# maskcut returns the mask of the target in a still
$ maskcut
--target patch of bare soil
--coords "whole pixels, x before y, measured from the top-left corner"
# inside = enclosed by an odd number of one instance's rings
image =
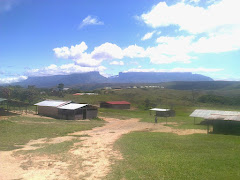
[[[134,131],[166,132],[179,134],[180,135],[184,135],[196,133],[206,133],[206,131],[200,130],[185,130],[175,129],[171,127],[165,126],[161,123],[156,124],[150,123],[139,122],[139,119],[134,119],[122,120],[111,118],[102,118],[107,122],[105,126],[95,128],[91,130],[72,133],[67,136],[48,139],[44,138],[36,140],[32,140],[21,148],[19,150],[0,152],[0,180],[26,179],[49,180],[59,179],[70,180],[75,179],[94,180],[103,179],[109,172],[114,161],[118,159],[122,159],[121,152],[114,150],[113,146],[114,142],[124,134]],[[60,155],[38,155],[29,153],[29,154],[23,153],[13,156],[16,152],[20,151],[34,150],[47,143],[52,144],[73,140],[74,139],[80,140],[74,144],[69,151]]]

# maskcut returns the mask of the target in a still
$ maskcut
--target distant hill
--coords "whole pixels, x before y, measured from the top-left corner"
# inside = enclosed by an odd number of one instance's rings
[[[99,72],[87,72],[89,73],[84,73],[65,75],[44,76],[42,77],[30,77],[26,80],[16,83],[14,83],[14,85],[18,85],[26,87],[26,86],[30,85],[34,85],[37,87],[42,87],[46,88],[55,87],[60,83],[62,83],[67,87],[79,85],[90,84],[116,83],[159,83],[163,82],[182,81],[212,81],[214,80],[209,77],[198,74],[174,72],[175,73],[168,73],[160,72],[162,73],[156,72],[135,72],[121,73],[117,76],[107,78],[99,74]]]
[[[163,82],[182,81],[213,81],[213,79],[209,77],[198,74],[193,74],[190,72],[132,72],[122,73],[120,72],[118,77],[113,78],[114,83],[115,82],[122,83],[158,83]]]
[[[30,77],[27,79],[23,81],[14,84],[16,85],[25,86],[23,87],[30,85],[35,85],[36,87],[47,88],[54,87],[58,85],[59,83],[63,83],[66,86],[70,86],[78,84],[98,83],[103,83],[107,81],[107,78],[103,76],[100,75],[99,72],[91,72],[87,73],[74,74],[66,75],[58,75],[50,76],[34,77]]]

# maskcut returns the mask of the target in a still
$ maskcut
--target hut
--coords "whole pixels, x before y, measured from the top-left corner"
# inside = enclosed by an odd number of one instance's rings
[[[130,105],[131,105],[129,102],[125,101],[109,101],[107,102],[101,102],[100,105],[101,108],[105,108],[120,109],[130,109]]]
[[[170,109],[165,109],[154,108],[150,109],[150,111],[154,111],[157,113],[155,115],[158,117],[174,117],[175,115],[175,111]]]
[[[71,101],[67,101],[53,100],[46,100],[35,104],[33,104],[37,106],[37,111],[39,115],[49,116],[52,117],[59,118],[58,111],[58,107],[64,106],[65,105],[71,103]]]
[[[213,133],[232,134],[236,134],[240,135],[240,112],[236,111],[227,111],[213,110],[197,109],[192,113],[191,113],[190,117],[194,117],[194,122],[195,120],[195,118],[204,118],[207,125],[207,132],[209,132],[209,128],[210,124],[212,127],[212,131]]]
[[[91,105],[85,104],[81,104],[73,103],[70,101],[47,100],[46,100],[36,104],[38,113],[39,115],[48,116],[56,118],[73,120],[80,119],[89,119],[96,118],[98,112],[97,107]]]
[[[71,103],[66,105],[65,105],[58,108],[58,113],[60,118],[62,119],[73,120],[88,119],[92,119],[97,117],[98,110],[97,107],[91,105],[85,104],[81,104]]]

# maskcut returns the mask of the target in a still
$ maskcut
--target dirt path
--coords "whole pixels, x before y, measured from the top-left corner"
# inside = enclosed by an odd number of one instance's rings
[[[95,128],[91,130],[72,133],[67,136],[54,138],[49,140],[45,138],[31,141],[20,149],[11,151],[0,152],[0,180],[26,179],[37,180],[48,180],[61,179],[65,180],[80,179],[93,180],[103,179],[109,172],[114,161],[122,158],[121,153],[113,149],[113,143],[124,134],[126,134],[132,131],[170,132],[182,135],[197,133],[207,133],[203,130],[180,130],[165,126],[160,123],[156,124],[150,123],[139,122],[139,119],[120,120],[112,118],[102,118],[109,123],[104,126]],[[56,155],[40,155],[30,154],[12,155],[21,150],[22,151],[33,150],[39,148],[36,144],[39,145],[47,143],[52,144],[73,140],[73,139],[80,140],[72,146],[70,150],[63,155],[65,157],[59,157]]]

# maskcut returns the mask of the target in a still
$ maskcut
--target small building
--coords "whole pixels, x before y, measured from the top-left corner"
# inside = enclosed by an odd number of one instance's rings
[[[194,122],[195,120],[195,118],[203,118],[208,127],[207,128],[207,132],[209,132],[209,125],[213,126],[212,127],[212,132],[214,133],[231,134],[235,134],[240,135],[240,112],[236,111],[227,111],[213,110],[197,109],[192,113],[191,113],[190,117],[194,117]]]
[[[58,113],[60,118],[62,119],[73,120],[88,119],[92,119],[97,117],[98,110],[97,107],[86,104],[81,104],[72,103],[65,105],[58,108]]]
[[[170,109],[165,109],[154,108],[150,109],[150,111],[154,111],[157,113],[155,115],[158,117],[174,117],[175,115],[175,111]]]
[[[107,102],[101,102],[100,105],[101,108],[105,108],[120,109],[130,109],[130,105],[131,105],[129,102],[125,101],[109,101]]]
[[[46,100],[36,104],[38,113],[40,115],[52,117],[56,118],[73,120],[82,119],[89,119],[96,118],[97,116],[97,111],[98,113],[97,107],[86,104],[83,104],[71,103],[71,101],[66,101],[50,100]]]
[[[59,118],[58,111],[58,107],[60,107],[65,105],[71,103],[71,101],[67,101],[53,100],[46,100],[35,104],[33,104],[37,106],[37,111],[39,115],[50,116],[50,117]]]

